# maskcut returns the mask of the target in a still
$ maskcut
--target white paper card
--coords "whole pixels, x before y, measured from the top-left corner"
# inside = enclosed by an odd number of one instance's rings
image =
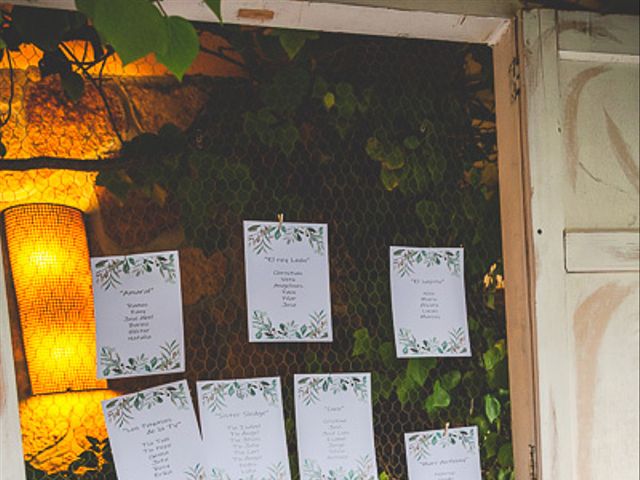
[[[450,480],[482,480],[477,426],[460,428],[450,428],[446,434],[443,430],[438,430],[410,433],[405,434],[405,443],[408,467],[408,480],[423,480],[427,479]]]
[[[198,398],[205,457],[206,470],[214,480],[241,480],[246,479],[291,480],[285,431],[280,379],[276,377],[263,378],[197,382]]]
[[[118,378],[179,372],[185,371],[183,324],[179,258],[177,250],[122,256],[91,258],[96,325],[97,369],[98,378]]]
[[[201,440],[187,382],[184,380],[103,401],[102,405],[107,427],[117,475],[120,480],[148,480],[163,479],[167,480],[198,479],[204,478],[204,469],[201,462],[202,455]]]
[[[301,480],[312,480],[328,478],[370,480],[377,480],[377,468],[375,451],[371,399],[371,377],[369,373],[348,373],[343,374],[309,375],[295,375],[295,407],[300,475]]]
[[[464,279],[464,253],[462,248],[436,248],[390,247],[390,267],[392,308],[397,356],[401,358],[420,357],[457,357],[472,356],[468,331]]]
[[[249,334],[249,342],[332,342],[332,334],[327,225],[244,221],[244,245]]]

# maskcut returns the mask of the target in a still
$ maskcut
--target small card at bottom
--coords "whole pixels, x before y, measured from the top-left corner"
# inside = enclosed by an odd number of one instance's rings
[[[482,480],[478,441],[478,431],[476,426],[471,427],[451,428],[446,432],[442,430],[435,430],[409,433],[405,433],[405,441],[409,480],[423,480],[427,479],[450,480]]]

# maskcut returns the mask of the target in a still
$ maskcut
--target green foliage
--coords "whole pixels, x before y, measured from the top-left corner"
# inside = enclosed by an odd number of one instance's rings
[[[490,422],[493,423],[499,418],[501,411],[501,405],[499,400],[495,396],[488,394],[484,396],[485,409],[485,413]]]
[[[146,0],[85,0],[76,4],[77,8],[87,16],[105,41],[113,46],[125,65],[145,56],[150,53],[165,54],[169,47],[169,34],[167,25],[159,9],[152,3]]]
[[[319,38],[318,32],[284,29],[275,29],[270,33],[278,38],[280,43],[290,60],[294,59],[302,49],[308,40],[315,40]]]
[[[158,61],[164,65],[180,80],[196,58],[199,52],[199,41],[197,32],[190,22],[180,17],[171,16],[164,19],[168,33],[168,45],[164,52],[156,51],[156,57]]]
[[[205,4],[212,10],[220,22],[222,22],[221,1],[222,0],[204,0]]]

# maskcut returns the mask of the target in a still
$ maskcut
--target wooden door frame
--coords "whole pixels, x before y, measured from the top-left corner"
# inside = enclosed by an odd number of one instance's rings
[[[523,103],[518,80],[518,21],[510,10],[513,1],[503,0],[476,3],[472,14],[464,0],[420,0],[420,9],[411,10],[394,8],[394,0],[370,0],[373,6],[362,6],[362,0],[322,0],[310,1],[288,0],[223,0],[223,17],[226,23],[358,34],[386,36],[485,44],[493,48],[495,85],[502,236],[506,291],[506,311],[514,462],[517,479],[528,479],[532,468],[537,470],[536,457],[529,454],[538,444],[536,387],[532,292],[533,272],[531,257],[531,224],[526,157],[523,147]],[[24,477],[18,409],[6,304],[6,291],[3,276],[0,280],[0,402],[0,427],[2,444],[0,462],[0,479],[16,480]],[[195,21],[215,22],[214,16],[201,0],[163,0],[163,7],[170,14],[178,14]],[[74,0],[12,0],[14,4],[54,8],[74,9]]]

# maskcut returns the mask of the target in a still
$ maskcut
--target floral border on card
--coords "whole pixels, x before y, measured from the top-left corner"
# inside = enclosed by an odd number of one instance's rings
[[[189,403],[188,398],[189,393],[186,391],[184,382],[176,385],[167,385],[134,394],[116,398],[106,403],[105,406],[107,420],[120,428],[128,424],[135,417],[135,413],[145,410],[149,410],[163,403],[168,400],[176,407],[183,410],[188,408]]]
[[[167,255],[163,254],[158,254],[127,256],[120,258],[98,260],[95,264],[95,273],[98,284],[102,289],[106,291],[119,285],[122,283],[121,277],[124,275],[131,275],[138,277],[156,271],[159,273],[166,283],[175,283],[177,278],[176,269],[176,256],[173,252]]]
[[[206,473],[204,467],[199,463],[194,466],[189,468],[185,472],[185,480],[207,480]]]
[[[468,353],[469,351],[466,333],[464,328],[460,327],[448,331],[449,337],[445,339],[440,339],[436,337],[421,340],[417,340],[411,329],[405,328],[400,328],[397,333],[399,344],[404,355],[434,355],[451,354],[458,355]]]
[[[256,476],[235,479],[238,480],[289,480],[289,476],[283,462],[279,462],[268,468],[268,472],[266,476],[254,477]],[[223,469],[213,467],[211,473],[211,480],[233,480]]]
[[[462,261],[461,251],[425,249],[401,248],[393,251],[393,271],[401,277],[410,276],[414,273],[416,265],[423,265],[427,268],[439,265],[445,265],[454,277],[459,277],[461,273]]]
[[[460,445],[470,454],[475,452],[477,447],[476,428],[449,430],[446,435],[443,430],[416,433],[408,436],[408,450],[410,455],[423,465],[430,457],[433,449],[437,448],[444,449],[453,446]]]
[[[305,480],[376,480],[377,478],[373,461],[369,455],[367,455],[358,459],[356,467],[348,470],[343,468],[331,469],[325,472],[316,461],[309,459],[304,459],[302,469]]]
[[[269,406],[276,406],[280,404],[280,393],[277,379],[265,380],[267,379],[259,379],[255,380],[237,380],[226,382],[213,382],[204,384],[201,388],[201,397],[205,405],[212,413],[226,408],[226,400],[234,397],[241,400],[261,395]]]
[[[297,382],[297,392],[298,398],[302,400],[305,405],[310,405],[319,401],[321,393],[330,393],[334,394],[346,392],[352,392],[358,400],[363,402],[367,401],[369,392],[367,382],[367,376],[360,376],[356,375],[348,376],[329,376],[310,376],[300,378]]]
[[[323,310],[313,312],[308,315],[309,321],[305,323],[299,323],[293,320],[274,325],[267,312],[260,310],[254,310],[252,316],[252,326],[254,330],[254,337],[258,340],[282,340],[327,339],[329,336],[329,324],[326,312]]]
[[[116,378],[122,376],[126,376],[144,374],[151,374],[157,372],[169,372],[182,369],[181,352],[181,345],[176,339],[166,342],[160,346],[160,353],[150,358],[144,353],[134,357],[130,357],[124,362],[115,347],[108,346],[104,346],[100,349],[99,360],[103,377]]]
[[[277,225],[259,224],[252,224],[247,228],[248,234],[247,239],[248,245],[255,254],[260,255],[273,249],[272,243],[275,241],[283,241],[288,245],[298,242],[308,241],[310,247],[316,254],[321,255],[325,254],[324,235],[324,227],[296,226],[281,224]]]

